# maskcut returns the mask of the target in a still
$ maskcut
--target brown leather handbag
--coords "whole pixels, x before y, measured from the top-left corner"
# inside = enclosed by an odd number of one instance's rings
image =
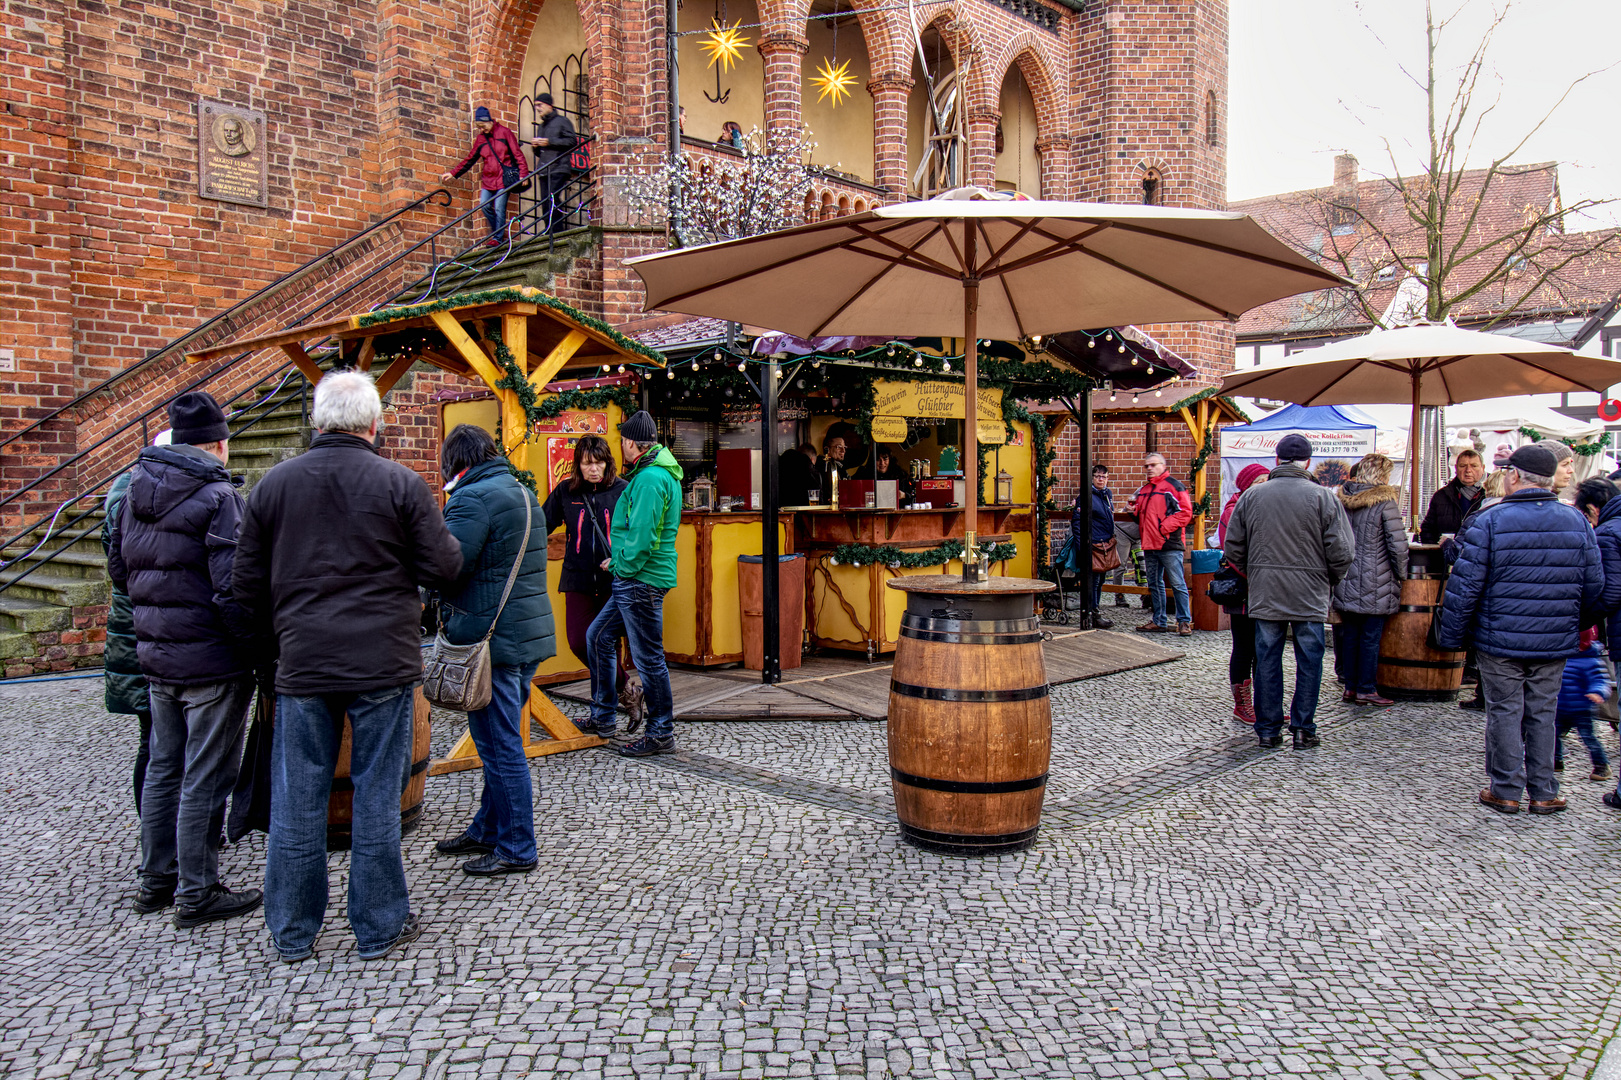
[[[1092,572],[1097,573],[1102,573],[1114,570],[1121,566],[1122,562],[1117,547],[1117,537],[1112,536],[1105,543],[1092,543]]]
[[[487,707],[492,698],[492,670],[489,642],[513,588],[526,552],[532,524],[532,503],[526,491],[524,497],[526,522],[522,540],[497,610],[484,637],[476,642],[464,645],[452,644],[444,638],[442,629],[436,633],[434,641],[423,649],[424,695],[432,704],[451,710],[470,712]]]

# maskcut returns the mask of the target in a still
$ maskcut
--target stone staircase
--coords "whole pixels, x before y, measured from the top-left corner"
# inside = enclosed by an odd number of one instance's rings
[[[1,553],[6,562],[0,573],[0,659],[6,677],[100,665],[110,588],[101,541],[103,515],[99,508],[84,519],[45,538],[44,526]],[[276,464],[299,454],[308,446],[311,431],[305,417],[301,378],[282,386],[269,405],[233,419],[228,471],[244,478],[244,494]],[[273,384],[258,388],[251,401],[272,390]],[[62,519],[70,521],[79,514],[70,510]]]

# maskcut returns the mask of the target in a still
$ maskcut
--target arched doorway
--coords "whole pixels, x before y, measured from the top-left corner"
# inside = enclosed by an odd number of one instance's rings
[[[1039,156],[1036,148],[1037,134],[1037,119],[1034,98],[1020,66],[1016,63],[1009,66],[1001,87],[999,102],[1000,121],[997,128],[995,150],[995,176],[997,190],[1017,190],[1038,198],[1042,193]]]

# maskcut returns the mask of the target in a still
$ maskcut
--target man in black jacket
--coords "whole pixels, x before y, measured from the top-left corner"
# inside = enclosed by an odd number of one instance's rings
[[[563,192],[574,172],[571,155],[579,140],[570,120],[554,108],[552,95],[543,92],[536,98],[536,110],[541,119],[540,131],[534,141],[536,193],[546,211],[548,232],[554,232],[567,222],[569,209],[563,201]]]
[[[257,888],[233,892],[218,879],[218,846],[227,798],[237,776],[252,684],[251,626],[229,596],[242,502],[226,470],[229,431],[223,411],[207,393],[186,393],[169,404],[172,445],[143,448],[118,511],[116,539],[108,548],[108,569],[114,585],[127,593],[132,608],[137,659],[148,680],[152,723],[150,757],[141,800],[142,860],[134,910],[148,914],[177,903],[175,926],[182,929],[243,914],[258,907],[263,897]]]
[[[320,430],[306,453],[274,467],[255,488],[244,516],[232,586],[234,593],[257,623],[271,626],[279,648],[276,727],[272,755],[272,803],[266,870],[266,919],[280,957],[291,964],[311,956],[327,905],[326,810],[344,715],[350,721],[353,800],[348,914],[361,959],[379,959],[420,934],[420,923],[410,906],[400,847],[400,797],[412,740],[414,689],[421,679],[419,586],[443,590],[454,584],[462,564],[461,550],[421,477],[402,465],[380,458],[374,445],[382,407],[370,377],[357,372],[333,372],[317,383],[311,422]]]
[[[1482,458],[1475,450],[1460,451],[1455,462],[1455,477],[1435,492],[1420,527],[1420,543],[1437,544],[1442,534],[1458,534],[1463,520],[1482,502],[1483,494],[1481,486],[1485,471]]]

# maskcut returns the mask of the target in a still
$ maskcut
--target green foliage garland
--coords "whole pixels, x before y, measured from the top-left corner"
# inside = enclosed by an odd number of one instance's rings
[[[1612,436],[1611,432],[1606,432],[1597,440],[1580,442],[1562,438],[1557,440],[1572,449],[1574,453],[1583,456],[1592,456],[1600,453],[1612,444]],[[1535,429],[1528,427],[1519,427],[1518,433],[1532,442],[1543,441],[1543,435]]]
[[[938,547],[921,551],[908,551],[889,545],[874,546],[852,543],[838,545],[828,555],[833,564],[858,567],[877,564],[897,568],[915,569],[934,566],[944,566],[954,559],[960,559],[963,552],[963,542],[948,539]],[[1005,561],[1014,557],[1017,552],[1016,545],[1008,542],[980,546],[993,563]]]

